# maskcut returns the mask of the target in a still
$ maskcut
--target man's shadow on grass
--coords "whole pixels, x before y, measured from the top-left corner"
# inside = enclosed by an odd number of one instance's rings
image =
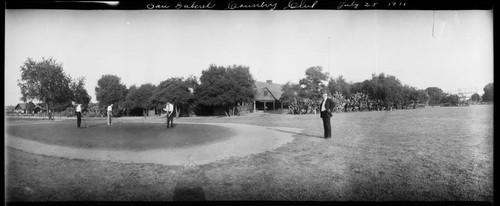
[[[178,124],[173,124],[169,127],[167,128],[166,124],[163,126],[167,129],[172,129],[176,127],[177,125]]]
[[[200,186],[190,187],[192,186],[183,186],[180,184],[178,182],[174,190],[174,194],[173,201],[205,201],[205,193],[202,187]]]
[[[205,201],[206,199],[204,190],[202,186],[204,184],[209,180],[205,173],[200,167],[195,166],[193,167],[189,167],[181,174],[180,178],[176,181],[176,185],[174,191],[173,201]]]
[[[108,125],[106,123],[104,124],[100,124],[88,125],[87,128],[98,127],[99,126],[103,126]]]
[[[305,136],[310,137],[319,138],[323,139],[323,136],[319,136],[313,135],[302,133],[297,132],[293,132],[285,130],[278,129],[274,128],[268,128],[276,131],[278,131],[286,133],[292,134],[296,136]]]
[[[93,124],[81,125],[81,128],[90,128],[94,127],[109,126],[121,126],[124,124],[122,123],[115,123],[111,125],[107,125],[107,123],[104,123],[100,124]],[[154,124],[152,125],[149,123],[144,123],[141,125],[145,128],[153,128],[158,126]],[[165,123],[165,125],[162,126],[166,129],[170,129],[177,127],[177,124],[173,124],[171,127],[167,128]]]
[[[81,124],[81,127],[84,128],[90,128],[94,127],[107,126],[107,123],[104,123],[100,124]]]

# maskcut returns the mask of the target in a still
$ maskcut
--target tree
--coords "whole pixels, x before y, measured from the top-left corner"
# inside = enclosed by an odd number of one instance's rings
[[[283,92],[280,98],[280,101],[288,105],[289,105],[289,112],[292,112],[292,114],[298,113],[298,110],[300,110],[299,105],[300,107],[299,102],[302,102],[302,100],[298,95],[298,94],[300,90],[301,89],[299,84],[296,84],[291,82],[287,82],[282,88],[282,92]]]
[[[254,84],[255,81],[249,71],[249,67],[232,65],[234,66],[228,68],[226,72],[227,74],[225,79],[229,85],[233,88],[228,91],[228,92],[223,94],[222,96],[225,100],[227,108],[231,110],[231,115],[235,116],[235,112],[236,106],[240,103],[253,101],[255,95]]]
[[[99,103],[93,103],[91,102],[88,104],[87,111],[95,115],[96,114],[102,114],[101,110],[98,104]]]
[[[460,101],[460,97],[458,95],[454,94],[455,95],[448,95],[443,98],[442,97],[441,103],[445,106],[458,106],[458,105]]]
[[[132,109],[136,108],[138,104],[137,101],[138,97],[136,90],[137,92],[137,87],[134,85],[133,85],[128,88],[127,95],[124,102],[123,101],[123,105],[126,109],[126,115],[129,116]]]
[[[418,102],[422,104],[428,104],[430,97],[426,91],[424,90],[418,90],[417,92]]]
[[[320,66],[314,66],[316,67],[311,67],[307,69],[305,73],[306,77],[300,80],[299,79],[299,84],[301,87],[299,94],[300,97],[312,100],[314,102],[320,101],[322,98],[322,92],[323,90],[327,90],[327,85],[323,82],[327,81],[328,77],[328,73],[323,73],[322,71],[322,67]]]
[[[493,83],[491,83],[487,84],[483,89],[484,93],[482,96],[482,100],[485,102],[493,102]]]
[[[402,95],[401,95],[403,100],[402,105],[403,108],[406,108],[411,107],[418,102],[418,96],[417,89],[408,85],[404,85],[402,88]]]
[[[222,106],[227,116],[234,115],[236,107],[238,103],[252,101],[255,95],[254,86],[255,81],[249,71],[249,67],[239,65],[235,65],[227,67],[213,65],[212,65],[206,70],[202,71],[202,75],[200,78],[200,85],[195,90],[195,95],[197,98],[197,103],[201,105],[210,106]]]
[[[445,95],[441,89],[437,87],[429,87],[425,90],[429,96],[429,105],[433,106],[438,105],[440,104],[442,100],[445,96]]]
[[[14,113],[15,109],[16,106],[12,105],[9,105],[5,107],[5,110],[6,114],[10,114]]]
[[[300,79],[298,85],[291,82],[287,82],[282,88],[283,94],[279,100],[290,105],[290,112],[294,113],[310,112],[314,112],[319,105],[322,98],[322,92],[325,91],[331,93],[335,92],[337,89],[340,90],[340,87],[337,86],[335,81],[332,77],[328,83],[329,73],[323,73],[321,66],[314,66],[306,69],[304,78]]]
[[[153,107],[153,105],[150,97],[154,94],[156,87],[153,85],[149,83],[141,85],[138,89],[135,85],[134,85],[129,88],[124,106],[127,108],[128,114],[129,115],[131,109],[140,108],[142,108],[142,114],[145,116],[149,115],[148,114],[148,110]]]
[[[186,107],[187,105],[188,115],[190,116],[195,113],[196,104],[195,103],[196,98],[194,94],[195,90],[199,85],[199,82],[196,76],[190,75],[185,81],[185,82],[188,87],[189,92],[190,90],[190,97],[188,101]],[[180,113],[176,114],[179,115]]]
[[[342,75],[339,75],[335,80],[332,76],[332,79],[331,77],[328,83],[328,89],[330,92],[330,93],[334,94],[337,92],[341,94],[346,97],[350,97],[351,95],[351,84],[346,82],[346,81]]]
[[[126,86],[121,83],[121,78],[115,75],[103,75],[98,81],[95,90],[96,94],[96,98],[99,103],[100,107],[104,109],[106,107],[111,104],[114,104],[113,109],[113,114],[118,114],[114,111],[121,111],[124,106],[125,99],[128,91]]]
[[[199,82],[196,76],[191,75],[187,77],[185,81],[188,87],[192,89],[192,92],[194,92],[194,90],[199,84]]]
[[[381,94],[386,98],[382,99],[388,107],[402,108],[401,107],[403,104],[404,106],[403,87],[400,81],[394,76],[389,75],[385,76],[382,72],[378,77],[375,75],[372,76],[372,80],[376,82],[377,82],[377,92],[375,93]]]
[[[374,93],[375,95],[375,87],[370,80],[365,80],[362,82],[357,82],[352,84],[350,92],[353,94],[359,93],[363,93],[369,96],[374,99],[376,99]]]
[[[298,97],[298,93],[300,89],[300,85],[292,83],[293,82],[287,82],[282,88],[282,92],[283,92],[280,98],[280,101],[284,103],[289,105],[296,102]]]
[[[70,107],[73,107],[72,101],[73,100],[69,99],[65,101],[57,102],[57,101],[53,103],[52,110],[57,112],[61,112],[65,110]]]
[[[190,76],[185,79],[182,77],[173,77],[161,82],[154,90],[153,94],[150,98],[151,105],[156,108],[159,104],[161,109],[166,102],[170,102],[174,104],[174,108],[176,109],[176,115],[178,118],[182,110],[186,110],[189,112],[193,108],[194,97],[193,93],[198,84],[198,79],[194,76]],[[157,113],[161,116],[161,110]]]
[[[138,89],[138,90],[141,100],[139,103],[139,106],[145,110],[147,116],[148,116],[148,112],[154,105],[151,99],[156,89],[156,86],[150,83],[146,83],[148,84],[142,84]]]
[[[346,97],[350,97],[352,93],[351,92],[351,87],[352,83],[350,81],[349,83],[344,79],[342,75],[340,75],[337,79],[337,83],[339,84],[341,91],[340,93],[344,96]]]
[[[471,97],[470,100],[476,102],[482,101],[481,100],[481,98],[479,94],[478,93],[474,93]]]
[[[72,90],[73,94],[73,101],[78,104],[88,105],[91,99],[91,98],[86,89],[85,88],[85,77],[79,77],[79,78],[72,80],[70,84],[70,89]]]
[[[51,110],[51,106],[55,106],[54,108],[58,110],[64,110],[66,105],[71,105],[71,99],[73,99],[73,94],[69,86],[71,79],[63,71],[62,65],[51,58],[47,59],[43,58],[38,62],[30,58],[28,58],[20,68],[21,74],[21,79],[18,80],[18,85],[21,89],[22,96],[21,100],[25,102],[28,100],[38,100],[44,102],[47,110],[49,119],[53,119],[50,112]]]
[[[415,100],[415,95],[408,94],[405,92],[411,92],[416,89],[407,86],[403,86],[399,80],[395,76],[382,74],[372,74],[372,79],[364,81],[360,83],[354,83],[351,87],[351,93],[362,93],[368,95],[372,99],[378,102],[380,101],[382,105],[387,108],[402,108],[410,102],[410,96]]]
[[[31,101],[27,103],[26,106],[26,110],[27,114],[32,114],[34,110],[35,106],[35,104]]]
[[[188,109],[193,100],[193,95],[190,89],[194,85],[193,81],[197,81],[191,77],[185,81],[183,77],[173,77],[159,83],[154,94],[153,93],[154,99],[153,103],[159,103],[163,105],[167,102],[174,104],[174,108],[176,111],[176,116],[179,117],[181,109]]]

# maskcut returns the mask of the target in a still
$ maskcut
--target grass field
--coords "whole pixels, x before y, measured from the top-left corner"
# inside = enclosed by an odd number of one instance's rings
[[[321,118],[315,115],[289,115],[260,113],[235,117],[197,117],[177,119],[173,122],[205,122],[238,123],[265,126],[294,127],[303,129],[294,141],[275,150],[239,158],[232,158],[203,165],[172,166],[149,164],[122,164],[102,161],[74,160],[32,154],[11,148],[6,148],[6,193],[8,201],[159,201],[186,200],[307,200],[354,201],[493,201],[493,105],[484,106],[433,108],[376,112],[339,113],[332,117],[333,138],[329,140],[320,139],[323,133]]]

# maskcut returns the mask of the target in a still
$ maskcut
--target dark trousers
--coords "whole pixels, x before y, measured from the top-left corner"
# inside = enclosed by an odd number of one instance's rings
[[[324,137],[327,138],[331,137],[331,126],[330,117],[322,117],[324,129]]]
[[[77,118],[77,127],[80,128],[81,122],[81,116],[82,118],[81,113],[82,112],[76,112]]]
[[[108,112],[107,115],[108,121],[108,125],[111,125],[111,120],[112,122],[111,117],[111,112]]]
[[[173,121],[174,115],[172,114],[169,116],[167,113],[167,128],[174,126],[173,125]]]

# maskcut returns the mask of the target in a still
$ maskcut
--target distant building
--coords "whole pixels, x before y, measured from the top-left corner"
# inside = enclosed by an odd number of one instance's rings
[[[27,105],[31,103],[18,103],[14,108],[14,113],[26,114],[28,113],[27,109]],[[37,114],[41,113],[46,112],[46,109],[44,109],[42,104],[36,104],[33,109],[32,114]]]
[[[272,80],[268,80],[265,82],[255,81],[254,86],[255,96],[253,101],[247,102],[241,102],[237,104],[236,111],[239,114],[243,114],[252,112],[268,110],[275,110],[282,109],[288,106],[279,101],[283,93],[282,90],[283,85],[273,83]],[[211,115],[225,115],[226,109],[220,106],[204,106],[195,113],[200,116]]]
[[[37,104],[34,108],[34,113],[37,114],[42,113],[46,111],[46,109],[44,109],[41,105]]]
[[[271,81],[273,80],[268,80],[265,82],[255,81],[254,85],[255,85],[256,94],[255,97],[253,106],[254,106],[253,110],[255,111],[260,110],[270,110],[283,109],[283,104],[280,100],[281,97],[283,93],[282,90],[283,85],[281,84],[276,84]]]
[[[477,88],[458,88],[460,89],[449,91],[448,93],[452,95],[458,95],[459,97],[459,99],[462,103],[465,102],[472,97],[473,94],[477,93]]]
[[[16,113],[26,114],[26,103],[19,103],[15,106],[14,111]]]

